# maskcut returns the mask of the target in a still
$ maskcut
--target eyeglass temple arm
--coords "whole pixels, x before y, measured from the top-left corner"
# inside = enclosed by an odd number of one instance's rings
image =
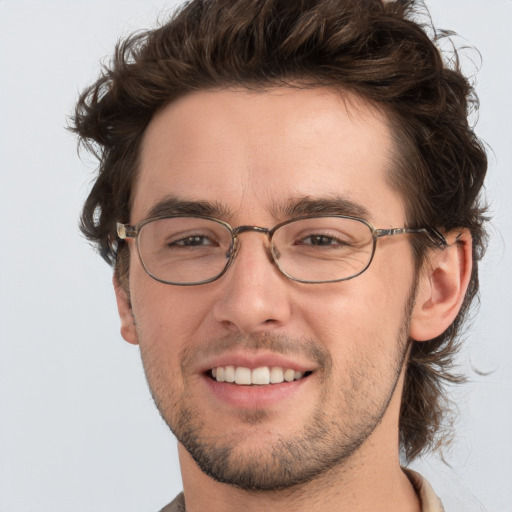
[[[377,237],[390,236],[404,234],[417,234],[419,233],[426,234],[433,243],[437,246],[441,248],[446,247],[448,244],[445,237],[435,228],[422,228],[418,229],[404,228],[392,228],[390,229],[376,229],[376,233]]]
[[[135,238],[137,234],[137,230],[134,226],[117,222],[116,226],[117,230],[117,234],[119,238],[123,240],[129,238]]]

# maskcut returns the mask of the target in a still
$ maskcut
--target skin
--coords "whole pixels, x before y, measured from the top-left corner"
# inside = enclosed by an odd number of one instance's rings
[[[310,285],[289,281],[270,261],[266,236],[252,232],[241,235],[241,248],[233,265],[217,282],[183,288],[154,281],[144,272],[133,244],[130,248],[129,294],[115,281],[123,338],[140,346],[147,379],[157,406],[178,439],[187,511],[261,510],[263,506],[285,510],[305,510],[314,506],[324,511],[419,511],[416,495],[398,463],[398,422],[404,365],[409,336],[419,341],[439,335],[449,324],[459,309],[471,267],[469,236],[464,232],[458,244],[432,255],[417,276],[407,235],[381,239],[369,270],[351,281]],[[285,207],[307,198],[325,200],[342,199],[365,211],[365,218],[379,228],[401,227],[406,224],[402,201],[387,182],[393,148],[386,117],[360,99],[325,89],[303,90],[278,88],[263,92],[240,90],[205,91],[191,94],[165,107],[149,124],[142,145],[139,175],[134,190],[130,224],[147,218],[156,205],[172,197],[181,201],[217,203],[220,209],[213,215],[233,225],[255,225],[270,228],[288,218]],[[290,386],[240,388],[225,384],[217,387],[205,373],[209,368],[230,363],[254,367],[280,363],[313,373]]]

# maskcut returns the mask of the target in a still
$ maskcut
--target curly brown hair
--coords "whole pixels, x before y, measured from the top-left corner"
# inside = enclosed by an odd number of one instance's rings
[[[128,222],[132,189],[137,170],[140,145],[145,129],[155,114],[167,104],[191,91],[237,86],[263,89],[276,86],[311,87],[327,86],[361,96],[385,112],[392,128],[396,150],[396,170],[390,179],[405,201],[408,226],[413,227],[429,226],[448,231],[460,227],[469,228],[472,234],[474,263],[470,285],[459,315],[446,332],[431,341],[419,343],[413,341],[407,368],[400,422],[400,436],[403,453],[409,461],[437,444],[447,409],[444,383],[462,380],[453,371],[453,358],[459,344],[461,327],[478,290],[478,264],[485,247],[484,212],[480,196],[487,165],[486,153],[468,121],[468,115],[479,107],[472,85],[461,73],[455,49],[449,60],[440,52],[438,42],[446,34],[416,20],[425,7],[416,1],[345,0],[194,0],[185,5],[166,23],[153,30],[135,34],[118,43],[114,57],[96,82],[84,91],[78,101],[72,125],[82,144],[98,156],[100,172],[84,205],[81,220],[82,233],[95,244],[104,258],[115,267],[118,276],[124,283],[128,278],[127,249],[116,237],[116,221]],[[421,264],[426,247],[419,237],[413,243],[417,265]]]

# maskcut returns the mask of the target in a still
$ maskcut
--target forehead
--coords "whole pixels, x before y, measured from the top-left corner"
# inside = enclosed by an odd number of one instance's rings
[[[285,87],[261,91],[239,89],[194,92],[174,102],[157,113],[146,130],[141,149],[139,171],[133,194],[132,223],[146,217],[154,205],[168,197],[186,201],[206,201],[216,203],[231,216],[249,216],[263,209],[278,220],[284,205],[303,199],[328,199],[341,198],[358,204],[376,218],[379,210],[389,210],[394,216],[402,213],[401,201],[386,182],[393,149],[386,116],[355,96],[323,88],[305,90]]]

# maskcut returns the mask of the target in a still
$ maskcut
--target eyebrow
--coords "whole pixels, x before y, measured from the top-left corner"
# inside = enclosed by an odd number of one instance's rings
[[[222,218],[230,215],[230,210],[217,201],[191,201],[181,200],[175,197],[167,197],[154,205],[148,212],[146,218],[150,218],[163,216],[180,214],[187,215],[197,215]]]
[[[275,205],[272,211],[279,217],[291,218],[295,217],[311,215],[343,215],[362,218],[368,220],[371,218],[369,210],[361,204],[352,201],[345,197],[339,196],[318,197],[304,196],[299,198],[293,198],[283,205]]]

